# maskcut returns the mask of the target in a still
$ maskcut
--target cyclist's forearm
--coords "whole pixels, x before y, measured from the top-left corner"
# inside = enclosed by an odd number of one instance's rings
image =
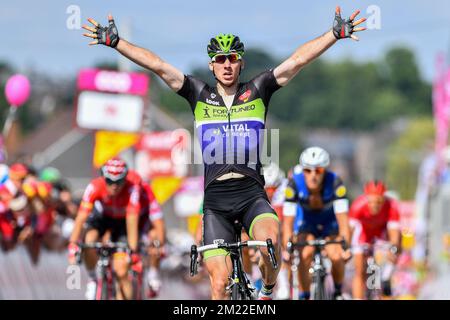
[[[388,238],[390,243],[395,246],[398,247],[400,246],[401,238],[401,234],[399,229],[389,229],[388,227]]]
[[[158,65],[162,63],[162,60],[155,54],[149,50],[134,45],[121,38],[116,48],[122,55],[139,65],[154,72],[158,71]]]
[[[73,230],[69,240],[69,242],[74,243],[78,242],[81,239],[79,239],[82,232],[83,226],[86,221],[89,215],[84,212],[79,212],[76,217]]]
[[[339,234],[347,243],[348,245],[351,241],[351,233],[348,216],[347,213],[340,213],[336,215],[338,223],[339,229]]]
[[[138,247],[138,225],[139,215],[137,214],[127,214],[126,218],[127,238],[129,247],[132,251],[136,251]]]
[[[301,68],[311,62],[317,58],[337,41],[333,34],[334,33],[330,30],[324,34],[300,46],[294,53],[290,58],[294,61],[297,68]]]
[[[293,224],[293,217],[284,217],[283,223],[282,226],[282,245],[283,249],[285,249],[288,242],[292,236]]]
[[[162,219],[158,219],[154,221],[153,222],[154,226],[156,231],[156,233],[158,240],[162,246],[165,242],[165,229],[164,220]]]

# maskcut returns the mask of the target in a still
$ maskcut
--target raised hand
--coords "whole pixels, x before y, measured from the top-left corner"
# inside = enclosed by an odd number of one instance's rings
[[[338,39],[347,38],[351,38],[356,41],[359,41],[359,38],[352,33],[365,30],[367,29],[364,27],[354,28],[366,20],[366,18],[362,18],[354,22],[355,17],[360,13],[360,10],[355,11],[348,20],[342,19],[341,14],[340,6],[336,6],[335,17],[333,25],[333,33],[337,40]]]
[[[91,45],[102,44],[114,48],[116,47],[120,39],[118,33],[118,31],[113,18],[110,13],[108,16],[108,27],[103,27],[97,22],[93,18],[86,19],[95,27],[86,26],[88,25],[83,25],[84,29],[89,31],[93,33],[84,33],[83,35],[90,38],[97,39],[88,44]]]

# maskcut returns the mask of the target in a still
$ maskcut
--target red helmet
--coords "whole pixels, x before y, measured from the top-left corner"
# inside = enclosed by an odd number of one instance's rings
[[[15,163],[11,165],[9,169],[9,177],[13,179],[22,179],[26,177],[28,173],[28,169],[24,164],[20,163]]]
[[[106,162],[103,166],[101,170],[103,176],[107,182],[116,183],[114,182],[119,182],[125,179],[127,175],[128,171],[127,165],[126,165],[125,161],[117,157],[114,157]]]
[[[372,181],[367,182],[364,187],[364,193],[367,195],[378,195],[383,196],[386,191],[387,190],[385,184],[381,181],[376,180],[372,180]]]

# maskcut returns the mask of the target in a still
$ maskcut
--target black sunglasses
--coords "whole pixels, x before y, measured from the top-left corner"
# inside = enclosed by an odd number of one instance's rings
[[[125,181],[125,179],[116,180],[112,180],[108,178],[105,178],[105,181],[107,185],[122,185]]]

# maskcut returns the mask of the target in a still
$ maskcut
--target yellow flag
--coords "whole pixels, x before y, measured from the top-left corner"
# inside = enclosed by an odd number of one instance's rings
[[[97,131],[95,135],[95,143],[93,160],[93,164],[95,168],[99,168],[109,159],[117,155],[124,150],[136,144],[139,138],[139,134],[131,133],[118,132],[106,131]]]
[[[188,217],[187,218],[187,226],[188,230],[191,235],[195,236],[198,226],[201,221],[202,217],[202,215],[198,214],[194,214]]]
[[[183,178],[173,177],[155,177],[151,182],[151,186],[157,200],[160,205],[164,203],[177,192],[180,187],[182,182],[183,182]]]

